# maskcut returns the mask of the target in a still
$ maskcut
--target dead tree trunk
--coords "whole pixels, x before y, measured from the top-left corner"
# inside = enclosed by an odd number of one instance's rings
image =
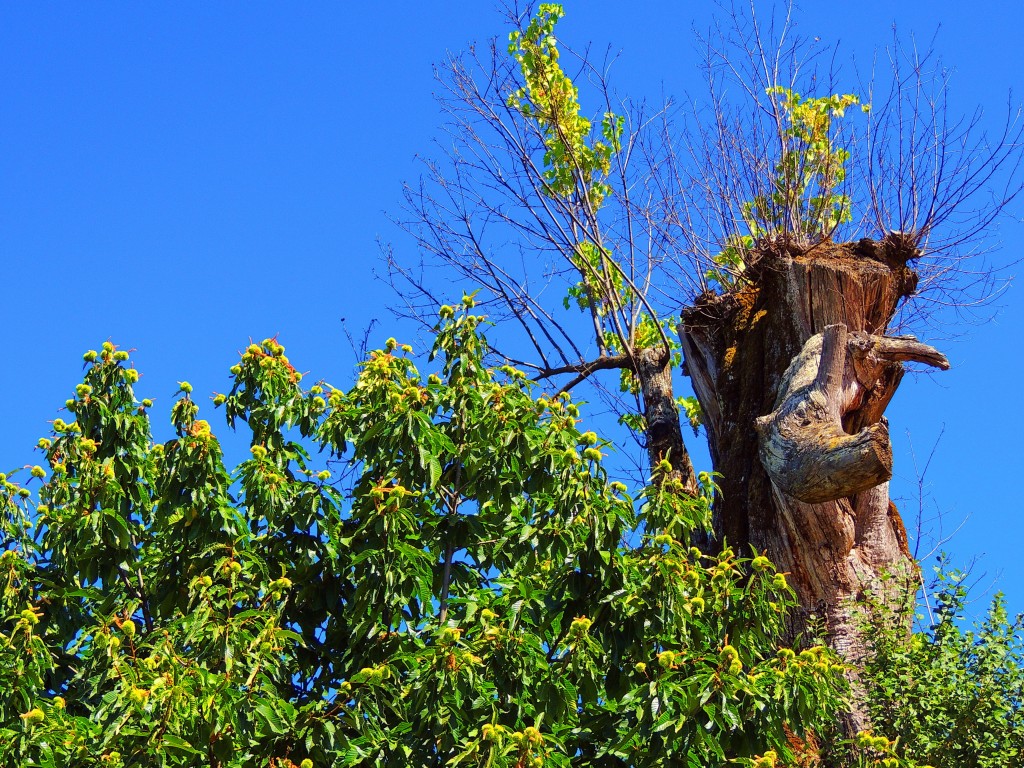
[[[804,251],[785,245],[762,249],[742,288],[720,295],[704,294],[684,314],[680,329],[687,370],[701,405],[715,470],[721,474],[722,496],[715,509],[715,533],[739,551],[755,548],[771,557],[796,591],[802,609],[793,622],[793,635],[802,631],[811,617],[822,619],[832,647],[851,662],[862,657],[867,647],[854,604],[869,592],[884,603],[897,601],[896,591],[916,582],[917,567],[909,551],[904,526],[887,493],[893,459],[884,412],[903,376],[902,361],[913,360],[944,368],[949,365],[939,353],[909,337],[885,337],[900,299],[913,293],[918,279],[907,263],[919,254],[908,240],[894,234],[881,242],[866,240],[843,245],[823,244]],[[856,702],[846,727],[854,731],[868,724]]]

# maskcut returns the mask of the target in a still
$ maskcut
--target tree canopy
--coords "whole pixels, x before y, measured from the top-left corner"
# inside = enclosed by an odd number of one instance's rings
[[[601,469],[607,444],[579,427],[579,406],[566,397],[539,397],[520,371],[486,367],[481,323],[468,296],[462,308],[442,307],[432,374],[420,374],[406,347],[392,340],[371,355],[348,391],[319,384],[308,387],[275,339],[251,345],[232,369],[233,388],[215,399],[229,420],[250,433],[251,457],[229,473],[218,441],[184,382],[172,412],[177,438],[153,443],[148,402],[134,399],[138,373],[112,344],[86,354],[86,376],[66,405],[75,421],[54,420],[54,435],[39,441],[45,464],[4,478],[3,635],[0,645],[0,762],[27,766],[102,765],[487,765],[723,764],[727,758],[788,754],[794,734],[826,727],[845,687],[841,664],[820,645],[794,650],[779,641],[791,594],[785,580],[763,556],[751,560],[729,550],[708,558],[687,543],[693,531],[707,522],[712,484],[693,497],[661,484],[630,492]]]
[[[706,476],[696,497],[667,482],[631,490],[606,475],[602,462],[609,445],[581,426],[581,403],[544,396],[514,367],[487,367],[485,325],[468,296],[460,308],[443,307],[429,374],[420,373],[408,346],[390,340],[368,358],[350,389],[304,383],[275,338],[250,346],[231,370],[233,388],[213,401],[250,438],[251,456],[231,472],[185,381],[170,412],[178,436],[161,444],[150,436],[151,402],[136,400],[137,370],[113,343],[85,354],[85,377],[65,406],[75,420],[54,419],[52,435],[38,441],[46,460],[3,477],[0,654],[0,764],[25,766],[664,765],[780,765],[847,746],[821,746],[843,704],[845,666],[821,645],[791,646],[780,640],[793,598],[785,578],[764,556],[743,557],[729,549],[709,557],[688,545],[689,537],[707,523],[714,486]],[[1021,649],[999,608],[975,638],[956,629],[957,592],[953,590],[935,631],[906,645],[896,622],[879,636],[878,654],[869,666],[877,721],[936,758],[955,745],[966,755],[1000,733],[1000,759],[1020,752]],[[849,746],[859,766],[913,766],[896,741],[865,733]],[[967,730],[955,702],[973,687],[992,704]],[[919,673],[934,684],[918,685],[909,705],[900,694]]]

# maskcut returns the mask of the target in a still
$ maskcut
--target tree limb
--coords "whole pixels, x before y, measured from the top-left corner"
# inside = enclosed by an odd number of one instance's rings
[[[935,349],[910,337],[887,337],[858,333],[848,334],[846,325],[834,324],[809,339],[787,370],[774,411],[756,420],[755,427],[760,435],[760,460],[776,486],[787,495],[808,504],[822,503],[853,496],[889,480],[892,474],[892,452],[887,423],[884,417],[852,435],[843,430],[842,417],[864,399],[887,372],[907,359],[948,370],[948,360]]]

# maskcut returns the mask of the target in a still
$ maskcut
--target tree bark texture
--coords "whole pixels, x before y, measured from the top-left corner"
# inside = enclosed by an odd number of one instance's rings
[[[678,406],[675,402],[670,355],[662,345],[637,350],[635,374],[640,384],[646,424],[646,442],[652,474],[661,460],[668,460],[672,467],[670,476],[680,481],[686,489],[693,493],[696,489],[696,479],[691,460],[683,440]]]
[[[907,263],[919,253],[898,233],[878,242],[868,239],[846,244],[824,243],[804,251],[782,243],[763,248],[739,289],[722,294],[703,294],[684,314],[680,328],[686,367],[702,409],[712,458],[722,491],[714,517],[716,536],[741,552],[753,549],[766,553],[787,576],[802,606],[791,628],[796,636],[812,617],[823,623],[831,647],[852,662],[864,656],[867,645],[855,604],[869,592],[882,603],[897,602],[899,593],[916,580],[917,567],[910,552],[903,523],[887,492],[893,458],[884,411],[903,377],[903,361],[912,360],[943,368],[949,365],[939,353],[909,337],[884,336],[901,299],[913,293],[918,279]],[[856,700],[846,728],[856,731],[868,724]]]

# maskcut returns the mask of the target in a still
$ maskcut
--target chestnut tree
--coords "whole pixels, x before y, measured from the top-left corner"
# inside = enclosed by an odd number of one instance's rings
[[[666,462],[655,470],[667,478],[633,490],[606,475],[607,442],[580,427],[580,406],[567,395],[539,397],[524,372],[485,364],[485,323],[468,296],[461,307],[442,307],[429,372],[421,372],[408,347],[391,340],[367,358],[354,384],[344,389],[306,382],[275,338],[248,347],[231,370],[231,390],[212,401],[250,440],[250,456],[229,472],[216,429],[204,419],[186,381],[170,411],[176,436],[157,443],[151,433],[152,401],[136,399],[137,373],[128,354],[109,343],[85,354],[85,375],[39,447],[43,459],[2,478],[0,561],[0,764],[27,766],[441,766],[775,765],[791,758],[811,732],[827,733],[847,689],[841,661],[822,645],[791,646],[782,633],[794,592],[770,561],[725,548],[711,557],[690,546],[691,536],[709,523],[714,486],[706,475],[691,495]],[[889,743],[871,742],[864,753],[869,765],[891,757]]]

